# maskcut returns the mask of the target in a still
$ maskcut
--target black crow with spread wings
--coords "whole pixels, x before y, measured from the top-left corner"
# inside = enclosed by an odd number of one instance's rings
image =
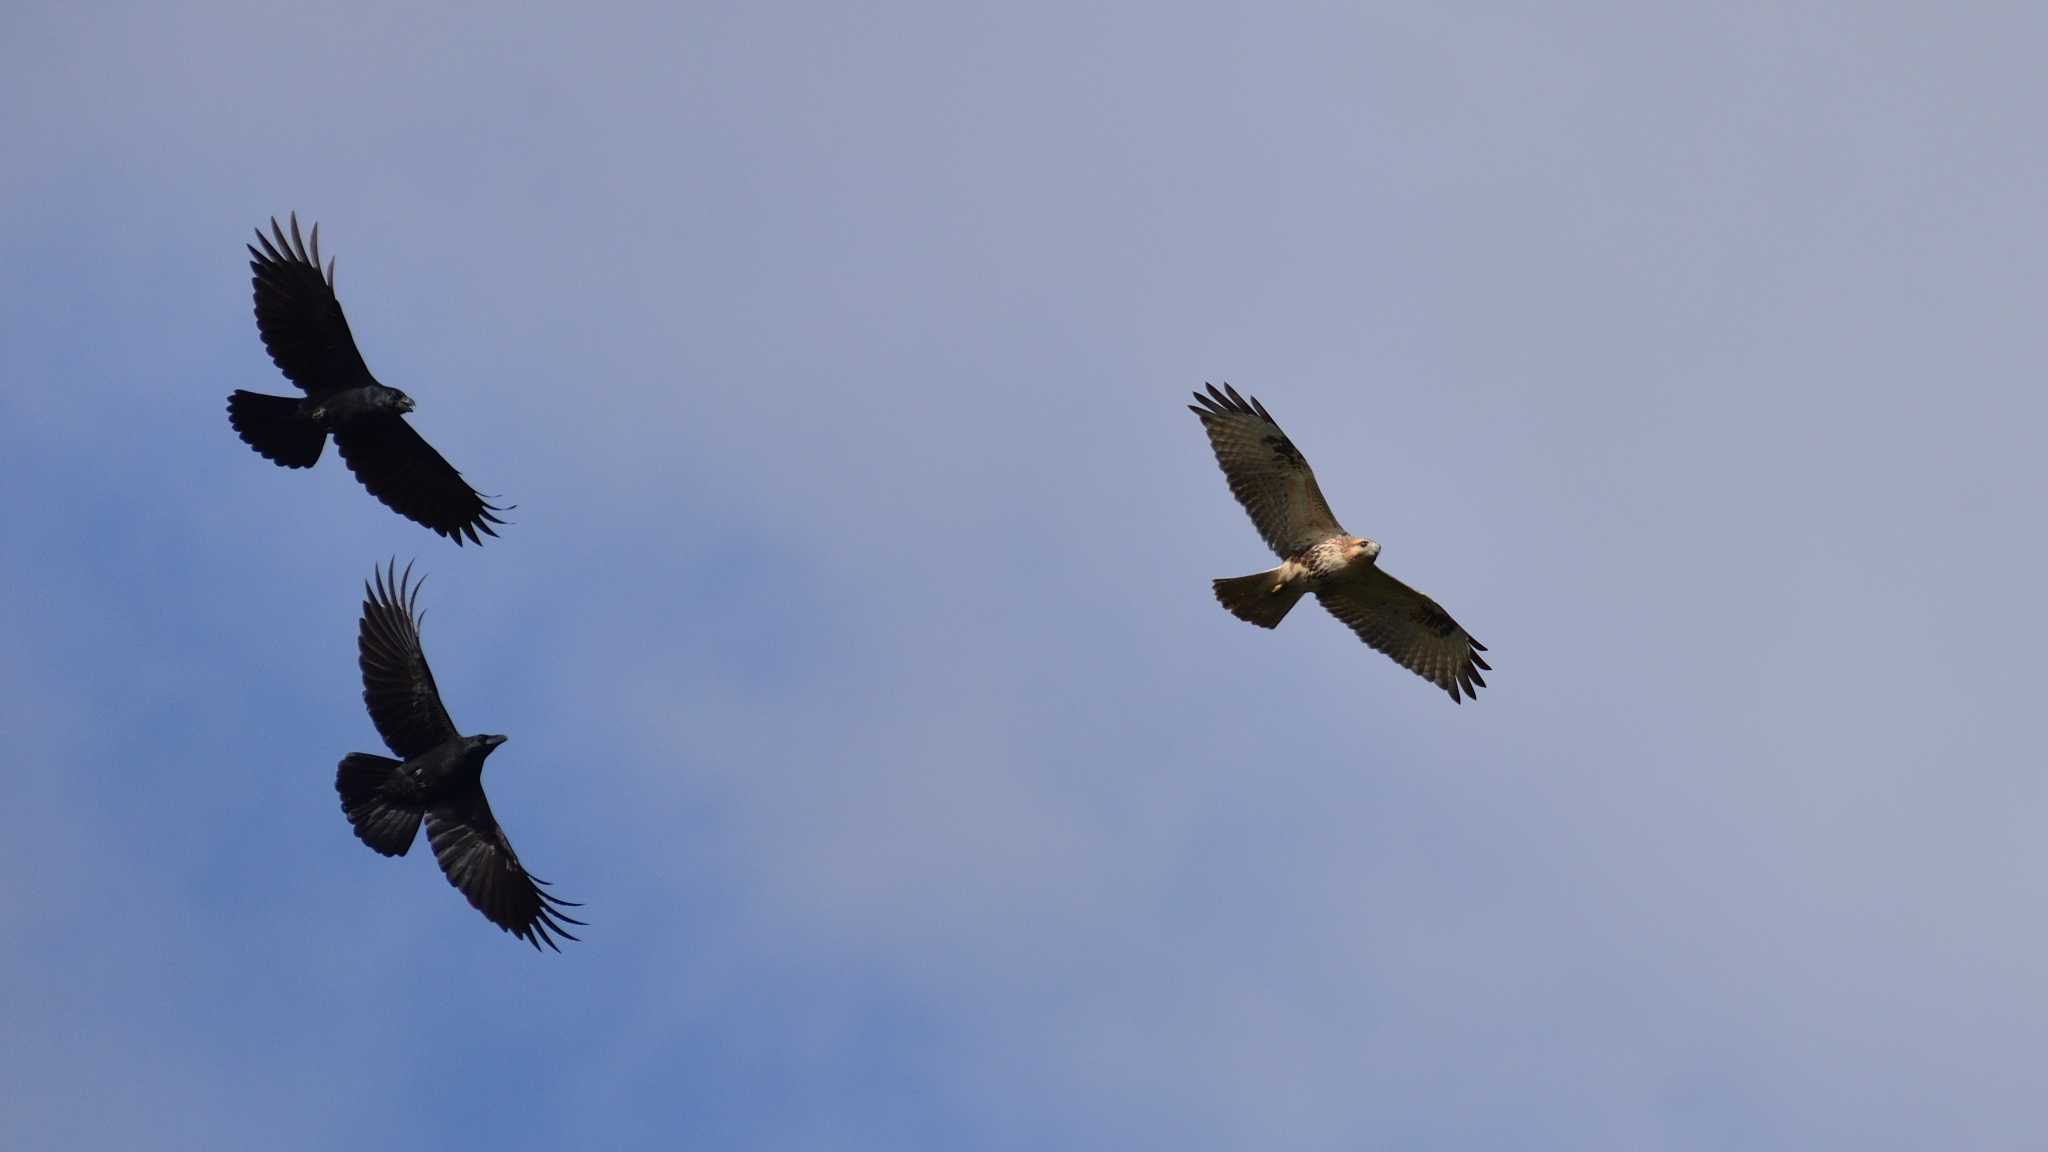
[[[1336,519],[1304,457],[1256,398],[1247,400],[1227,384],[1220,392],[1213,384],[1189,406],[1202,423],[1230,489],[1249,514],[1262,538],[1283,562],[1278,567],[1252,575],[1211,581],[1220,605],[1239,618],[1265,628],[1275,628],[1303,595],[1313,593],[1326,609],[1367,644],[1444,691],[1456,702],[1475,696],[1490,665],[1479,653],[1487,650],[1432,599],[1379,569],[1380,543],[1347,533]]]
[[[501,735],[461,736],[444,708],[420,644],[416,606],[419,586],[396,574],[395,562],[366,585],[358,640],[365,702],[383,741],[401,760],[354,752],[341,760],[335,782],[342,807],[358,838],[380,854],[399,857],[409,851],[423,818],[431,846],[446,877],[489,921],[538,948],[543,944],[558,951],[553,935],[576,940],[563,924],[583,925],[562,909],[579,906],[544,892],[545,882],[527,873],[492,813],[480,782],[485,759],[507,739]]]
[[[333,288],[333,261],[321,270],[316,223],[309,252],[293,214],[289,238],[272,217],[272,236],[256,231],[261,248],[250,246],[256,320],[265,347],[281,372],[307,395],[303,399],[236,390],[228,400],[229,421],[242,439],[263,456],[286,468],[311,468],[317,461],[330,433],[347,467],[386,507],[456,542],[480,542],[479,533],[496,536],[491,525],[504,523],[492,513],[505,510],[487,502],[403,417],[415,404],[404,392],[384,386],[372,376],[355,344]]]

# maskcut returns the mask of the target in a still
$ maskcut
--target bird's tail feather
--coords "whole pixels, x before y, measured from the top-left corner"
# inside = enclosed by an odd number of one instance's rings
[[[237,390],[229,397],[228,410],[231,423],[241,438],[263,456],[282,466],[294,468],[309,468],[317,462],[324,447],[327,432],[319,423],[300,414],[298,399]]]
[[[344,812],[359,839],[374,850],[388,856],[404,856],[414,841],[422,819],[422,812],[395,801],[387,788],[396,776],[401,762],[372,754],[352,753],[343,758],[338,767],[336,785]]]
[[[1280,568],[1242,577],[1217,579],[1212,582],[1216,598],[1223,607],[1238,618],[1268,629],[1275,628],[1307,591],[1301,584],[1282,580]]]

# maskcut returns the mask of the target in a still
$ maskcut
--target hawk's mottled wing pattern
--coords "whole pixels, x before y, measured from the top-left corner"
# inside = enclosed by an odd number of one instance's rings
[[[579,906],[541,890],[545,883],[525,871],[491,811],[483,792],[477,789],[459,801],[434,807],[425,814],[429,841],[441,868],[451,883],[492,922],[538,949],[543,943],[559,952],[552,935],[577,940],[563,924],[583,924],[560,909]]]
[[[292,214],[290,238],[272,217],[273,238],[256,231],[262,249],[249,245],[256,316],[261,338],[275,364],[289,380],[311,395],[367,384],[372,378],[356,346],[332,286],[332,260],[324,275],[319,262],[317,223],[313,229],[310,253]]]
[[[1247,401],[1226,384],[1222,392],[1211,383],[1206,394],[1193,394],[1201,406],[1188,406],[1201,419],[1231,491],[1248,512],[1262,538],[1283,560],[1313,544],[1344,532],[1326,502],[1306,461],[1257,400]]]
[[[443,705],[420,644],[415,609],[419,586],[410,582],[410,564],[403,577],[396,574],[394,560],[390,574],[376,573],[374,586],[368,584],[359,627],[359,662],[364,684],[364,700],[381,737],[393,753],[409,760],[459,735]]]
[[[1486,650],[1434,601],[1376,567],[1364,567],[1324,586],[1317,594],[1324,607],[1372,647],[1446,691],[1455,702],[1476,694],[1476,688],[1485,684],[1479,670],[1491,668],[1477,653]]]

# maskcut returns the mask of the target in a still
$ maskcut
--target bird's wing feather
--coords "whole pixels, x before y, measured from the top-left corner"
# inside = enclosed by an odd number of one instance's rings
[[[262,340],[275,364],[289,380],[312,396],[343,388],[359,386],[372,378],[355,344],[332,285],[332,262],[325,273],[320,268],[316,224],[310,253],[293,215],[289,239],[272,217],[272,237],[256,230],[260,247],[249,245],[256,318]]]
[[[504,523],[493,514],[504,509],[486,502],[461,476],[400,414],[388,412],[359,417],[334,430],[336,448],[359,481],[388,508],[458,543],[480,542],[478,533],[495,536],[492,525]]]
[[[1284,560],[1314,543],[1344,533],[1323,496],[1308,463],[1257,400],[1247,401],[1228,385],[1221,391],[1209,384],[1208,394],[1194,393],[1200,406],[1189,405],[1203,424],[1230,489],[1249,514],[1263,540]]]
[[[1369,645],[1447,692],[1454,701],[1473,696],[1484,683],[1479,670],[1491,668],[1478,653],[1486,650],[1434,601],[1372,565],[1326,584],[1316,593],[1325,608]]]
[[[560,951],[552,936],[577,939],[563,924],[584,924],[561,909],[579,906],[543,891],[544,882],[526,872],[494,817],[480,788],[460,798],[430,809],[425,816],[429,840],[439,864],[448,879],[489,921],[538,948],[543,944]]]
[[[391,752],[409,760],[459,735],[442,702],[421,646],[415,609],[419,585],[410,583],[410,564],[403,577],[396,574],[394,560],[390,573],[376,572],[373,584],[367,583],[359,630],[359,662],[364,684],[364,699],[374,723]]]

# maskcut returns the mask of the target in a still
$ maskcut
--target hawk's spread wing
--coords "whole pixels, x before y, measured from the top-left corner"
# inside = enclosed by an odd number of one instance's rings
[[[403,577],[396,575],[394,560],[390,578],[383,572],[376,573],[374,586],[367,583],[359,628],[359,662],[364,684],[364,699],[374,724],[391,752],[409,760],[459,735],[443,705],[420,644],[415,607],[419,585],[410,583],[410,564]]]
[[[354,419],[333,432],[337,449],[360,482],[388,508],[462,545],[465,534],[471,542],[480,542],[478,533],[496,536],[491,525],[504,523],[492,514],[503,509],[490,504],[463,480],[460,474],[397,413],[388,412]]]
[[[572,940],[577,940],[562,924],[584,924],[560,910],[578,904],[559,899],[542,890],[545,883],[525,871],[495,818],[480,788],[457,801],[430,809],[425,818],[430,844],[447,879],[490,921],[539,949],[542,944],[559,951],[550,933]]]
[[[292,214],[290,240],[272,217],[274,241],[258,230],[256,234],[262,249],[250,246],[256,318],[262,340],[275,364],[289,380],[311,395],[320,395],[336,389],[358,386],[371,380],[332,288],[332,260],[324,276],[320,266],[315,224],[310,254]]]
[[[1455,703],[1464,696],[1476,696],[1476,688],[1485,684],[1478,670],[1491,668],[1477,653],[1486,650],[1431,599],[1375,567],[1367,567],[1325,585],[1317,594],[1324,607],[1372,647],[1449,693]]]
[[[1259,402],[1245,400],[1228,385],[1221,391],[1209,384],[1208,395],[1194,393],[1201,407],[1189,406],[1202,421],[1230,489],[1249,514],[1262,538],[1284,560],[1315,543],[1343,532],[1320,491],[1309,465]]]

